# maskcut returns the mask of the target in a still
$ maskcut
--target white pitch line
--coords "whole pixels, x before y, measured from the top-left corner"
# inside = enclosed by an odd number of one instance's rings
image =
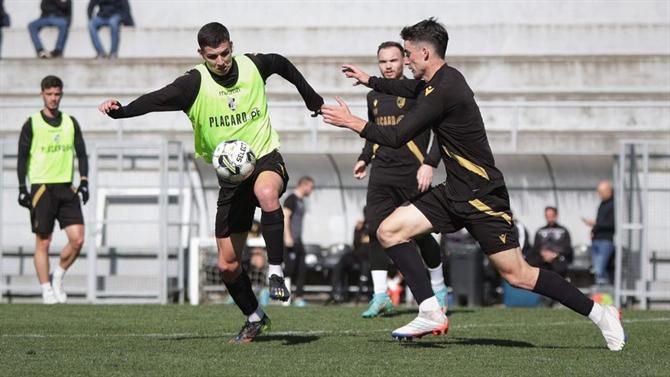
[[[219,333],[213,332],[211,333],[138,333],[116,334],[0,334],[0,338],[176,338],[215,338],[223,336],[234,336],[238,333]],[[351,329],[337,330],[306,330],[270,331],[268,335],[283,336],[351,335],[367,335],[390,332],[394,329],[388,328],[383,329],[369,330],[364,331]],[[590,321],[584,320],[582,321],[568,321],[545,323],[498,323],[459,325],[451,325],[450,329],[492,328],[519,327],[541,327],[566,326],[590,324]],[[670,317],[658,317],[656,318],[622,320],[625,324],[655,322],[666,322],[670,321]]]

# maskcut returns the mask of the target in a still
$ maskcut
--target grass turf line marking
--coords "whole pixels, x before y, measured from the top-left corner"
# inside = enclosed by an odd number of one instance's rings
[[[177,339],[182,338],[215,338],[223,336],[234,336],[238,333],[227,332],[217,333],[138,333],[116,334],[0,334],[0,338],[173,338]],[[271,331],[267,334],[279,336],[340,335],[370,335],[380,333],[386,333],[395,329],[388,329],[366,330],[368,331],[345,329],[347,330],[307,330]],[[503,323],[499,324],[491,323],[485,324],[455,325],[449,327],[451,329],[489,328],[494,327],[500,328],[524,327],[566,326],[590,324],[590,321],[561,321],[563,322],[520,324]],[[623,320],[624,323],[665,322],[670,321],[670,317],[659,317],[657,318]]]

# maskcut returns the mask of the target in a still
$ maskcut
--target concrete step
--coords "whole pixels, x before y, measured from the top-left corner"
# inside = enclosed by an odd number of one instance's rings
[[[448,62],[462,72],[475,92],[484,99],[526,98],[576,100],[584,98],[594,99],[613,99],[617,97],[628,97],[623,99],[635,99],[670,98],[670,50],[668,54],[644,55],[635,55],[505,56],[465,56],[449,57]],[[34,101],[35,94],[39,89],[39,82],[46,73],[57,75],[64,80],[66,93],[72,99],[120,97],[132,98],[168,84],[181,74],[200,62],[197,58],[167,59],[119,59],[112,62],[86,59],[37,60],[38,59],[4,59],[0,61],[0,97],[5,103]],[[371,74],[378,74],[373,53],[365,57],[315,57],[295,56],[290,58],[313,86],[324,95],[364,93],[364,88],[353,88],[350,80],[345,79],[338,68],[343,63],[353,63],[358,65]],[[271,98],[278,100],[292,100],[300,98],[291,84],[276,75],[269,78],[267,89]]]

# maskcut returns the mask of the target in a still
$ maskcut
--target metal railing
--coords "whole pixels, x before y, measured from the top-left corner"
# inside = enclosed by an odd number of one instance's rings
[[[202,200],[195,199],[197,187],[192,160],[184,153],[182,143],[158,139],[149,143],[139,141],[107,142],[93,142],[88,145],[89,161],[90,203],[82,208],[85,212],[86,240],[80,259],[75,266],[85,264],[86,285],[72,288],[73,293],[85,293],[86,301],[93,303],[112,301],[116,302],[133,301],[167,303],[170,297],[174,297],[182,304],[185,299],[185,281],[186,251],[191,233],[200,234],[200,230],[208,225],[200,223],[207,218],[199,215],[199,220],[191,221],[193,211],[202,212]],[[101,273],[101,261],[115,265],[120,260],[125,261],[130,260],[157,264],[157,274],[144,281],[157,281],[156,287],[142,286],[135,289],[109,289],[108,284],[101,284],[102,279],[109,279],[111,273]],[[14,295],[29,295],[37,293],[38,283],[18,286],[13,283],[16,271],[6,275],[7,267],[4,263],[8,258],[30,258],[33,254],[6,252],[5,235],[9,227],[27,226],[21,232],[29,233],[27,222],[0,218],[0,300],[5,292]],[[109,227],[122,225],[138,228],[152,226],[157,226],[156,238],[150,250],[125,252],[114,246],[114,240],[109,241],[104,237]],[[110,198],[143,198],[157,207],[157,217],[151,219],[128,216],[122,220],[109,218]],[[4,200],[7,190],[16,191],[17,185],[5,181],[7,156],[15,156],[16,140],[0,140],[0,214],[4,214]],[[137,165],[141,165],[143,179],[139,183],[111,177],[109,173],[136,169]],[[176,263],[176,273],[169,274],[169,263]],[[126,237],[149,238],[144,234],[136,235],[131,232]],[[174,234],[172,241],[169,245],[169,234]],[[33,277],[32,273],[26,273],[24,277]],[[58,254],[52,249],[51,256]],[[120,276],[126,272],[119,270]]]
[[[623,114],[611,124],[616,125],[616,130],[629,131],[640,129],[657,129],[670,128],[670,102],[664,101],[478,101],[488,132],[507,133],[509,142],[506,152],[517,152],[519,136],[525,132],[541,130],[558,131],[573,131],[577,132],[607,130],[609,126],[600,124],[591,118],[593,112],[602,111],[607,114],[617,111],[640,112],[639,116],[650,110],[659,110],[664,112],[662,116],[655,116],[648,119],[636,119],[635,113],[632,116],[635,126],[628,125],[631,120],[631,113]],[[320,121],[314,122],[302,101],[270,101],[270,111],[294,111],[299,115],[292,118],[290,122],[274,121],[273,126],[279,131],[308,133],[311,147],[315,151],[323,151],[319,147],[318,140],[320,134],[341,131],[332,127],[324,127]],[[541,128],[534,128],[532,112],[539,110],[573,110],[577,112],[571,115],[573,126],[569,125],[567,121],[568,117],[552,117],[554,124],[551,119],[542,119],[547,124]],[[170,115],[162,114],[167,120],[166,124],[184,124],[183,133],[191,132],[190,121],[180,112],[174,112]],[[126,134],[136,132],[136,127],[129,128],[125,125],[132,120],[124,119],[115,121],[114,133],[117,140],[124,140]],[[78,102],[69,104],[63,104],[64,108],[76,109],[79,114],[83,111],[97,112],[97,103]],[[31,102],[10,104],[0,104],[0,111],[7,109],[36,109],[42,105],[36,100]],[[352,101],[348,103],[353,113],[363,117],[367,116],[367,104],[363,101]],[[500,119],[489,123],[488,119]]]
[[[615,175],[615,217],[616,221],[615,246],[615,305],[639,303],[641,309],[647,309],[653,300],[670,300],[670,279],[667,274],[670,270],[670,247],[667,242],[670,232],[670,163],[670,142],[654,140],[621,140]],[[660,269],[666,273],[657,273]]]

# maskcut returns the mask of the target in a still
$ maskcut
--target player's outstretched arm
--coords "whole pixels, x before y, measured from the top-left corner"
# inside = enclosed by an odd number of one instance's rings
[[[138,116],[153,112],[176,111],[187,111],[195,101],[200,84],[201,79],[198,71],[193,69],[180,77],[170,84],[158,90],[142,95],[124,107],[117,99],[109,99],[101,103],[98,107],[99,111],[115,119],[126,118]]]
[[[315,114],[313,116],[318,115],[324,102],[323,98],[314,90],[301,73],[287,58],[279,54],[273,53],[267,54],[249,54],[247,55],[257,66],[264,80],[273,74],[277,74],[294,85],[303,99],[307,108]]]
[[[425,82],[421,80],[407,79],[400,80],[394,79],[385,79],[368,75],[368,74],[356,66],[351,64],[344,64],[341,68],[345,76],[356,80],[355,85],[365,85],[376,91],[388,94],[409,98],[415,98],[419,96],[425,84]]]

